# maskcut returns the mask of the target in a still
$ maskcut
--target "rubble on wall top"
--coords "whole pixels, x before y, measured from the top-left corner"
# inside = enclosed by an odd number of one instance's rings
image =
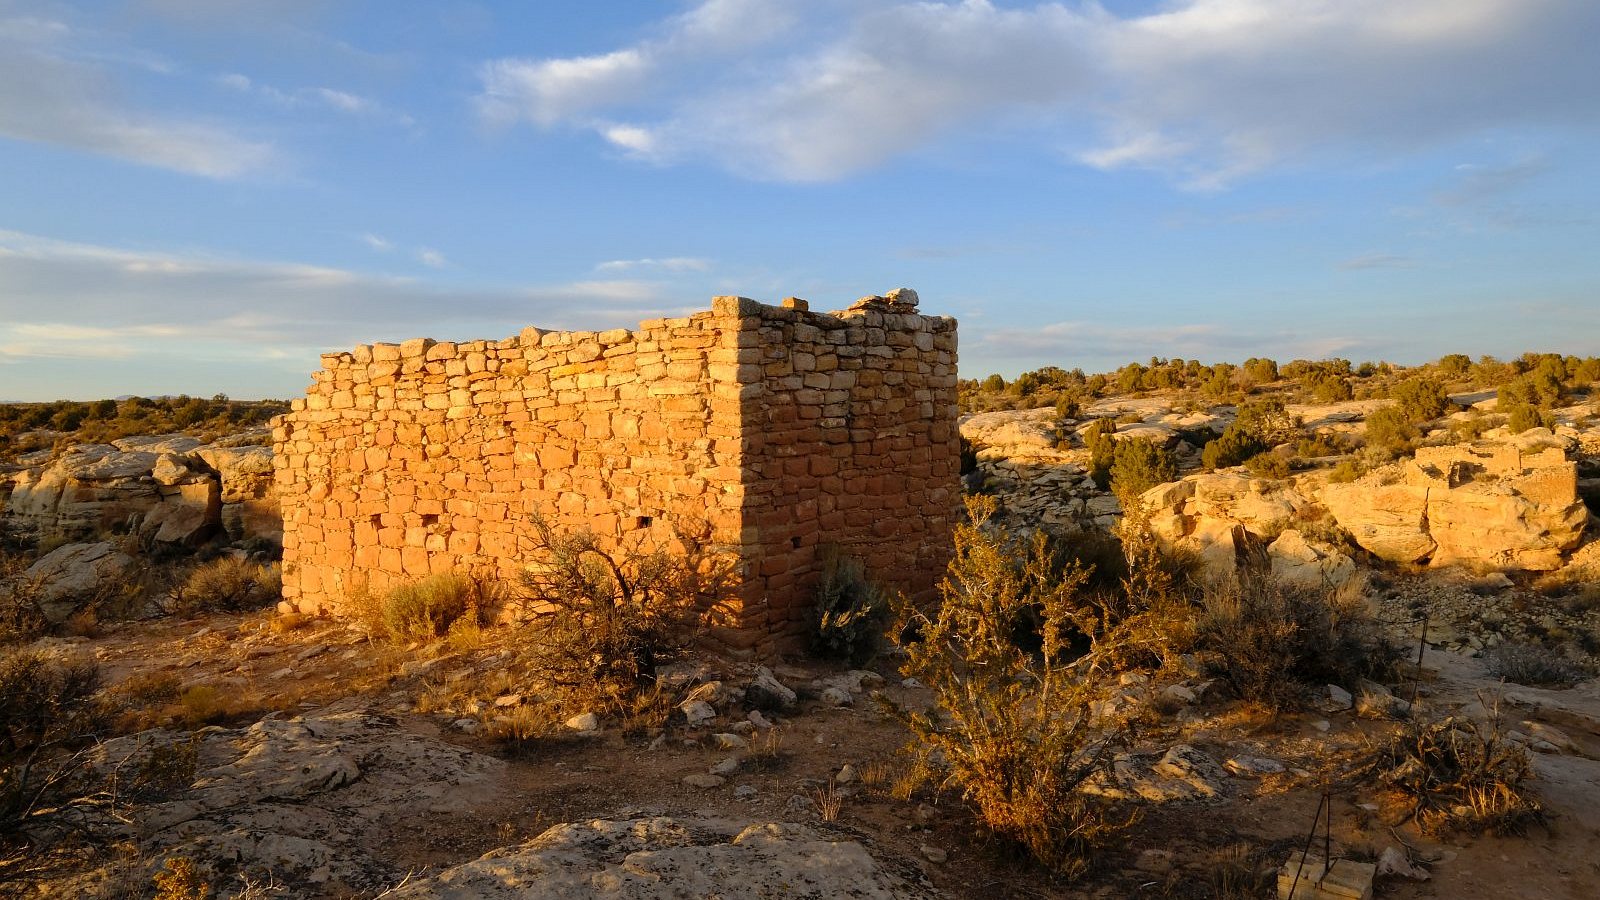
[[[415,338],[398,343],[382,342],[358,346],[351,351],[321,354],[324,369],[332,369],[347,365],[397,361],[413,358],[436,360],[453,358],[460,354],[520,348],[564,346],[591,342],[605,348],[637,339],[638,333],[663,328],[683,328],[707,319],[731,316],[801,322],[830,330],[862,324],[857,320],[874,314],[909,317],[901,320],[868,321],[874,327],[903,328],[927,328],[916,322],[935,322],[934,331],[954,327],[954,320],[946,316],[926,316],[919,312],[920,299],[916,290],[901,287],[880,295],[861,297],[844,310],[832,312],[812,312],[808,301],[790,296],[774,306],[741,296],[714,296],[711,308],[682,318],[644,320],[636,330],[616,329],[605,331],[561,331],[528,326],[517,335],[503,340],[479,340],[468,342],[435,341],[429,338]]]

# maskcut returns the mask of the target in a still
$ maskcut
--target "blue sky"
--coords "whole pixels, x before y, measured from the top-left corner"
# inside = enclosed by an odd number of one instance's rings
[[[323,352],[381,339],[505,337],[525,326],[604,328],[705,307],[713,294],[806,298],[822,309],[904,285],[920,290],[925,310],[962,319],[962,374],[1013,373],[1047,364],[1098,370],[1153,356],[1224,360],[1336,356],[1418,363],[1451,352],[1511,356],[1528,349],[1600,354],[1600,4],[1589,0],[1191,0],[1096,2],[837,0],[663,0],[659,2],[339,2],[335,0],[0,0],[0,399],[86,398],[133,393],[299,395]]]

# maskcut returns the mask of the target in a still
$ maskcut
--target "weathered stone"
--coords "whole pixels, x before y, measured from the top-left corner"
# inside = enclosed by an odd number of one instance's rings
[[[1352,900],[1371,900],[1373,893],[1372,884],[1376,866],[1371,863],[1358,863],[1350,860],[1336,859],[1329,865],[1321,855],[1296,852],[1278,871],[1277,892],[1279,900]]]
[[[1425,486],[1401,483],[1384,483],[1381,475],[1369,475],[1355,482],[1344,484],[1327,484],[1319,493],[1319,499],[1339,524],[1362,548],[1384,560],[1401,563],[1414,563],[1427,558],[1438,545],[1429,533],[1427,513],[1429,489]]]
[[[161,489],[162,501],[149,511],[140,525],[140,537],[154,542],[195,546],[212,537],[222,526],[220,490],[217,480],[208,479]]]
[[[413,879],[387,893],[395,900],[542,900],[600,898],[623,900],[717,897],[726,900],[752,900],[775,897],[851,897],[863,900],[891,900],[918,895],[911,886],[877,866],[859,843],[827,840],[799,826],[770,824],[742,827],[719,821],[687,821],[659,818],[628,821],[593,821],[555,826],[525,845],[493,851],[479,859],[425,878]]]
[[[41,587],[40,602],[41,613],[52,623],[64,622],[79,606],[128,570],[134,563],[133,558],[122,552],[111,541],[83,544],[68,544],[57,548],[34,562],[22,575],[25,580],[37,582]]]
[[[1284,582],[1311,587],[1336,587],[1343,584],[1357,573],[1355,562],[1346,554],[1329,544],[1308,541],[1299,530],[1288,529],[1268,546],[1267,551],[1272,574]]]

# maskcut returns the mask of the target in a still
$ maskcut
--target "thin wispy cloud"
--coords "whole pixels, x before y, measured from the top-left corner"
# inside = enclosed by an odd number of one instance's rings
[[[409,114],[392,112],[377,100],[348,91],[321,86],[284,90],[269,84],[261,83],[241,73],[228,73],[215,77],[216,84],[228,90],[256,98],[281,110],[322,110],[361,118],[382,120],[406,126],[415,125],[414,119]]]
[[[1210,323],[1185,323],[1155,326],[1123,326],[1091,321],[1064,321],[1033,328],[1007,328],[979,329],[976,342],[982,354],[1006,354],[1010,357],[1058,361],[1090,358],[1111,366],[1154,356],[1237,362],[1254,354],[1278,358],[1319,358],[1364,346],[1362,339],[1331,335],[1308,337],[1284,330],[1256,331]]]
[[[1376,269],[1412,268],[1418,263],[1413,257],[1393,254],[1373,253],[1342,260],[1337,264],[1337,268],[1342,271],[1356,271]]]
[[[437,269],[446,267],[449,263],[445,256],[437,250],[424,247],[417,250],[415,255],[418,262],[428,267]]]
[[[660,23],[652,36],[633,44],[586,56],[489,59],[480,68],[479,110],[487,121],[589,129],[618,151],[659,165],[706,159],[751,177],[823,182],[852,175],[951,138],[1005,131],[1063,151],[1065,160],[1100,169],[1151,168],[1196,189],[1217,189],[1274,166],[1330,155],[1357,158],[1398,154],[1511,126],[1593,129],[1600,121],[1600,60],[1586,36],[1600,32],[1600,4],[1550,0],[1174,0],[1147,14],[1119,16],[1096,4],[957,2],[808,3],[801,0],[713,0]],[[768,44],[779,34],[787,40],[780,51]]]
[[[705,259],[692,257],[672,257],[668,258],[651,258],[612,260],[599,263],[595,267],[596,271],[605,272],[617,272],[644,269],[655,269],[671,273],[706,272],[712,268],[711,262]]]
[[[0,23],[0,137],[53,145],[209,178],[231,178],[265,169],[277,158],[271,142],[245,136],[227,125],[190,117],[170,116],[136,109],[122,99],[110,71],[73,49],[74,30],[63,22],[13,18]]]
[[[317,352],[374,340],[398,340],[423,335],[461,339],[504,336],[531,324],[560,328],[611,326],[681,311],[653,282],[629,279],[603,279],[489,289],[467,289],[329,267],[137,250],[58,240],[20,232],[0,231],[0,325],[0,363],[47,358],[117,358],[149,360],[196,357],[279,362],[270,371],[302,373],[314,368]]]
[[[394,244],[387,239],[378,235],[371,233],[365,233],[360,236],[361,241],[373,250],[382,253],[386,253],[391,252],[394,248]]]

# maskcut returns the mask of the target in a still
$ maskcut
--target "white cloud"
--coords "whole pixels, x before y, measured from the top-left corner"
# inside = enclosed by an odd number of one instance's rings
[[[1591,129],[1600,124],[1600,60],[1588,38],[1600,30],[1600,4],[1563,0],[1172,0],[1143,15],[1118,16],[1093,3],[904,2],[819,3],[711,1],[661,23],[658,35],[610,52],[568,59],[499,59],[483,65],[480,106],[497,121],[587,127],[633,156],[663,163],[705,158],[751,176],[803,181],[841,178],[946,139],[1016,132],[1094,168],[1158,168],[1196,188],[1217,188],[1269,167],[1322,155],[1387,156],[1499,129],[1525,126]],[[774,55],[768,41],[786,35],[790,51]]]
[[[543,128],[576,121],[600,131],[609,141],[637,153],[647,153],[648,130],[634,126],[608,125],[592,117],[598,110],[633,103],[651,95],[660,84],[660,75],[675,76],[680,69],[701,67],[708,59],[761,46],[788,30],[796,21],[794,0],[703,0],[693,8],[662,23],[659,34],[636,45],[601,54],[543,59],[507,58],[488,61],[478,69],[482,90],[476,101],[481,117],[495,125],[508,125],[525,120]]]
[[[372,249],[378,252],[385,253],[392,251],[394,247],[392,242],[378,235],[370,233],[366,233],[360,236],[361,240]]]
[[[127,110],[112,100],[110,88],[103,84],[98,71],[63,59],[0,49],[0,137],[45,143],[206,177],[230,178],[261,170],[276,158],[271,143],[245,138],[220,125],[198,121],[175,119]]]
[[[654,63],[640,50],[631,48],[602,55],[534,61],[512,59],[495,61],[485,65],[480,73],[484,88],[480,101],[482,114],[491,121],[506,124],[525,118],[541,126],[550,126],[577,115],[630,99],[647,85]]]
[[[596,271],[623,271],[642,268],[653,268],[675,273],[692,272],[705,272],[710,270],[711,264],[709,260],[691,257],[672,257],[670,258],[649,258],[625,260],[611,260],[600,263],[595,266]]]
[[[448,265],[448,261],[444,255],[438,251],[430,248],[423,247],[416,250],[416,259],[422,264],[432,268],[442,268]]]

